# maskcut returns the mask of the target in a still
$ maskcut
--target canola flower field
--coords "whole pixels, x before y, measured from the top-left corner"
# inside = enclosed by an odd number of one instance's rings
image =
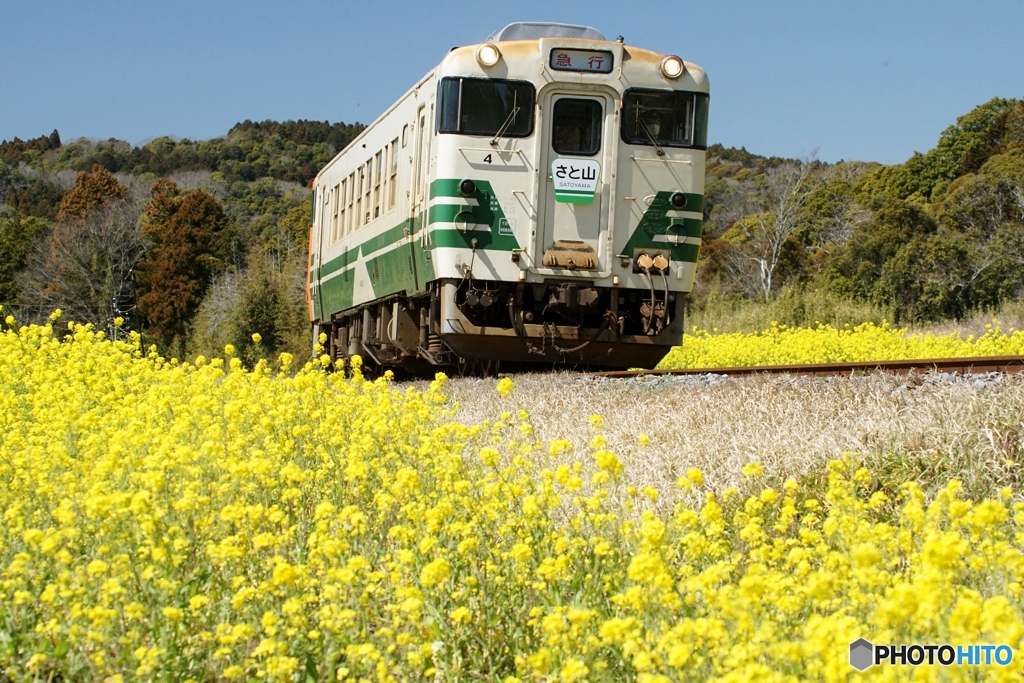
[[[696,329],[684,336],[683,346],[676,347],[659,363],[659,368],[718,368],[747,366],[967,357],[1013,355],[1024,355],[1024,331],[1014,330],[1005,333],[997,323],[987,325],[985,334],[978,337],[969,336],[965,338],[955,332],[947,335],[909,334],[907,330],[884,324],[865,323],[854,327],[848,326],[838,329],[829,325],[820,325],[814,328],[799,328],[776,324],[758,334],[733,333],[723,334]]]
[[[538,442],[527,413],[503,414],[488,424],[469,426],[448,421],[443,375],[422,392],[364,380],[356,366],[350,379],[324,371],[324,361],[273,373],[264,362],[247,371],[235,357],[180,363],[141,349],[136,338],[111,343],[85,326],[58,340],[52,326],[15,328],[10,318],[0,346],[0,679],[82,681],[641,681],[1019,680],[1024,668],[1024,503],[1008,488],[993,500],[965,501],[953,481],[930,501],[913,482],[884,492],[853,456],[829,464],[827,493],[818,496],[794,479],[769,486],[770,476],[754,461],[743,468],[748,490],[717,490],[694,468],[678,480],[675,506],[660,516],[651,510],[657,491],[621,489],[622,462],[607,449],[598,415],[590,443]],[[1014,652],[1010,666],[850,669],[848,645],[861,636],[878,643],[1008,644]],[[495,385],[503,396],[516,389],[507,377]],[[550,466],[568,452],[576,464]]]

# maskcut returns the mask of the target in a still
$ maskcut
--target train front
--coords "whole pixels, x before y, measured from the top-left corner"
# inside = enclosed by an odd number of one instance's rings
[[[431,251],[437,278],[437,333],[454,352],[464,358],[566,363],[610,367],[653,367],[683,337],[682,295],[692,288],[701,235],[709,84],[702,69],[679,58],[606,40],[595,29],[545,24],[514,24],[494,34],[486,44],[454,49],[437,68],[436,143],[425,244]]]

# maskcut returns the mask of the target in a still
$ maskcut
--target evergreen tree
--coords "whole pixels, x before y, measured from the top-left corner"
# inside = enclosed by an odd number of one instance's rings
[[[125,186],[121,185],[111,173],[101,166],[94,165],[91,172],[82,172],[78,173],[75,186],[65,194],[61,201],[57,219],[62,221],[73,218],[84,219],[95,207],[103,204],[113,197],[124,197],[127,190]]]
[[[139,308],[149,330],[166,348],[184,343],[188,324],[198,308],[214,276],[225,269],[231,241],[229,222],[220,203],[203,190],[182,191],[171,180],[161,179],[152,186],[150,200],[143,217],[144,232],[152,242],[152,247],[137,271],[140,289]]]

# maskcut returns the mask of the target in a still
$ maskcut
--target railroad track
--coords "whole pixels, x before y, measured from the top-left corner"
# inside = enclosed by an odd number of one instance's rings
[[[877,371],[905,374],[930,371],[969,374],[996,372],[1011,374],[1024,371],[1024,356],[990,356],[984,357],[901,360],[885,361],[865,361],[841,363],[783,365],[717,368],[700,368],[598,372],[596,376],[615,378],[627,378],[645,375],[678,375],[719,374],[733,376],[757,374],[781,374],[786,373],[800,375],[825,376],[844,375]]]

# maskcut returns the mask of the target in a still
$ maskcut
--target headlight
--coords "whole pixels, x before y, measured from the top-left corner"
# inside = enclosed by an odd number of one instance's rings
[[[501,56],[499,49],[493,44],[487,43],[480,46],[476,52],[476,60],[483,66],[489,68],[497,64]]]
[[[677,79],[684,73],[684,66],[682,60],[676,56],[666,56],[661,63],[661,70],[666,77],[672,79]]]

